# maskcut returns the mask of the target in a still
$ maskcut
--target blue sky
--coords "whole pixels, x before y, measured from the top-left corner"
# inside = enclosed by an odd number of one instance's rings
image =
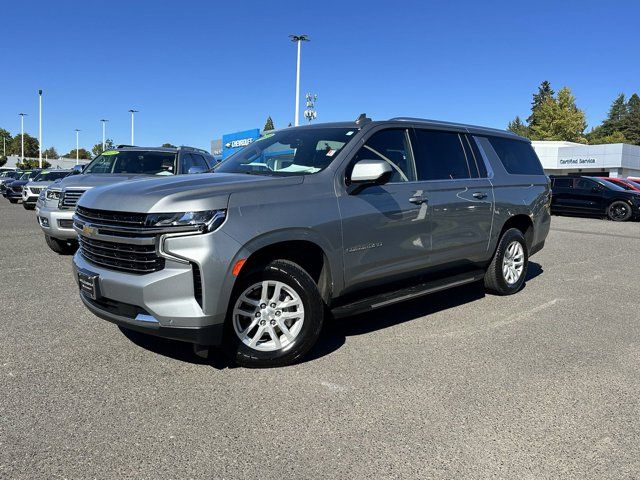
[[[19,134],[19,112],[26,112],[25,130],[37,137],[37,89],[44,89],[44,147],[55,146],[61,154],[75,147],[75,128],[81,129],[81,146],[88,148],[101,140],[101,118],[109,118],[108,135],[118,143],[129,143],[129,108],[136,108],[136,143],[141,145],[186,144],[209,149],[209,141],[229,132],[263,126],[268,114],[279,128],[294,120],[295,47],[286,37],[291,33],[308,33],[312,41],[303,45],[301,90],[318,93],[318,121],[351,120],[363,111],[376,120],[402,115],[481,124],[501,128],[516,115],[527,117],[532,94],[542,80],[548,79],[556,90],[565,85],[571,87],[591,126],[601,122],[616,94],[640,91],[637,23],[640,16],[639,1],[437,1],[270,1],[248,2],[144,1],[76,2],[62,0],[57,2],[4,2],[1,19],[4,68],[0,76],[0,127]]]

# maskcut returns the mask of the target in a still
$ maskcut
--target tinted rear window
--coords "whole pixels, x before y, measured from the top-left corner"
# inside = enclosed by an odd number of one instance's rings
[[[542,167],[531,145],[527,142],[500,137],[486,137],[499,157],[507,172],[511,174],[532,175],[540,175],[544,174]]]
[[[438,180],[467,179],[477,176],[477,169],[473,175],[467,159],[467,154],[463,146],[462,139],[458,133],[416,129],[414,150],[418,176],[419,180]]]

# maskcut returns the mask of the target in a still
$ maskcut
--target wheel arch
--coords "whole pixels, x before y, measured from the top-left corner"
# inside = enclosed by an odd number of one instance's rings
[[[521,231],[525,239],[527,248],[528,250],[532,249],[534,237],[534,223],[530,216],[525,214],[516,214],[509,217],[504,223],[499,236],[498,241],[507,230],[511,228],[515,228]]]

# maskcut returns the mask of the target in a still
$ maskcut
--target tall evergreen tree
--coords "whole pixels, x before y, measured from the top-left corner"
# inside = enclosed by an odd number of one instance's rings
[[[517,117],[507,125],[507,130],[518,135],[525,137],[529,137],[529,130],[528,126],[524,124],[521,120],[519,116],[515,116]]]
[[[271,117],[272,116],[268,116],[264,126],[263,131],[270,131],[275,129],[273,121]]]
[[[612,135],[616,132],[621,132],[623,129],[624,123],[627,116],[627,104],[625,99],[625,95],[621,92],[616,98],[611,105],[607,117],[603,122],[601,126],[600,132],[602,136],[608,136]]]
[[[640,97],[635,92],[629,99],[627,103],[627,114],[624,120],[622,130],[627,141],[636,145],[640,145]]]
[[[557,98],[550,97],[545,99],[532,114],[535,120],[528,125],[531,132],[531,138],[535,140],[557,140],[578,142],[582,143],[586,141],[584,134],[586,127],[585,113],[577,107],[574,97],[568,87],[563,87],[558,93]]]
[[[534,94],[532,99],[531,108],[532,114],[526,119],[529,125],[536,122],[535,114],[538,109],[548,100],[554,97],[555,93],[551,87],[550,82],[545,80],[540,85],[538,88],[538,93]]]

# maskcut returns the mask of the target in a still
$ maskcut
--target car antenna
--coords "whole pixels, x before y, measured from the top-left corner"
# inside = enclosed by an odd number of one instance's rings
[[[359,125],[365,124],[366,123],[371,122],[371,119],[367,117],[365,113],[361,113],[358,118],[357,118],[355,123]]]

